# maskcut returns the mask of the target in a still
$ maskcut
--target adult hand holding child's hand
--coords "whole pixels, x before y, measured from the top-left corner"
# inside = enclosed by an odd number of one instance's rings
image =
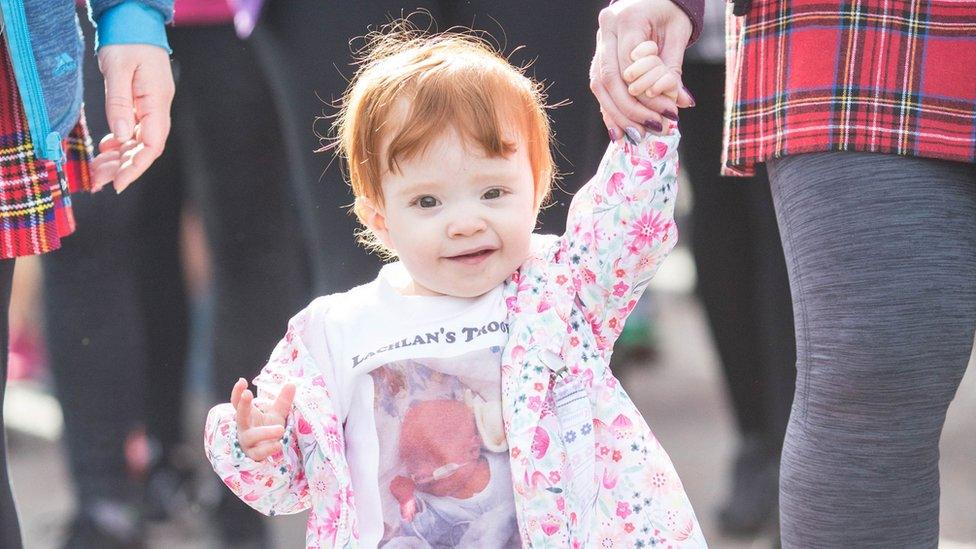
[[[281,443],[287,419],[296,391],[296,385],[289,383],[284,385],[280,393],[274,401],[256,400],[248,387],[247,381],[242,378],[233,386],[230,404],[235,408],[238,433],[238,441],[245,455],[255,461],[261,461],[283,449]]]
[[[613,140],[640,129],[660,132],[668,120],[677,121],[677,107],[689,107],[694,105],[693,97],[680,85],[680,72],[684,54],[693,30],[691,21],[684,11],[671,0],[619,0],[601,11],[595,51],[590,73],[590,87],[599,102],[605,123]],[[643,94],[636,98],[629,93],[623,77],[623,69],[631,64],[631,54],[637,45],[652,39],[660,49],[659,57],[678,82],[678,92],[675,96]]]

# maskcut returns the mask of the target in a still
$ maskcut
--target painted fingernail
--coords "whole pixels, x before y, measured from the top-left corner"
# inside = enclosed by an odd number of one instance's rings
[[[685,86],[683,84],[682,87],[684,90],[688,95],[691,101],[690,106],[692,107],[696,105],[696,102],[694,97],[690,90]]]
[[[628,138],[633,144],[637,144],[641,140],[641,136],[638,130],[632,127],[625,128],[625,133]]]
[[[611,142],[616,142],[617,140],[617,133],[615,129],[613,128],[609,128],[608,130],[609,138]]]
[[[663,130],[663,126],[660,122],[652,120],[648,120],[644,122],[644,127],[649,131],[656,132],[660,132]]]
[[[678,121],[678,115],[676,112],[668,110],[661,113],[664,117],[669,119],[670,120],[674,121]]]

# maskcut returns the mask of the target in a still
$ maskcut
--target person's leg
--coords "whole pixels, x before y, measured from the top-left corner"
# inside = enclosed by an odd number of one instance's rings
[[[196,123],[185,131],[188,148],[199,152],[188,156],[188,170],[198,175],[191,180],[196,201],[204,223],[212,260],[214,305],[212,336],[213,387],[217,401],[227,401],[231,388],[238,378],[253,379],[286,329],[288,319],[311,299],[308,262],[295,213],[295,200],[283,173],[284,152],[277,115],[266,81],[253,73],[254,59],[251,44],[239,41],[230,26],[185,29],[182,36],[181,75],[183,91],[194,98],[187,113]],[[264,535],[258,515],[228,491],[222,489],[218,520],[224,543],[238,547],[245,543],[260,545]]]
[[[22,547],[19,523],[10,483],[7,461],[5,433],[3,426],[3,405],[7,380],[8,350],[8,318],[7,314],[10,298],[15,260],[0,260],[0,321],[0,378],[0,547],[15,549]]]
[[[350,42],[396,17],[421,7],[431,11],[435,21],[439,17],[432,1],[373,0],[366,2],[340,2],[326,3],[319,0],[290,0],[269,3],[251,39],[260,66],[271,84],[274,101],[277,106],[285,153],[280,172],[274,179],[289,182],[296,199],[296,217],[300,222],[308,256],[311,262],[314,291],[320,295],[344,290],[372,279],[381,264],[377,258],[366,253],[357,243],[353,235],[358,226],[356,219],[346,212],[353,201],[351,191],[343,177],[339,160],[330,153],[313,153],[323,144],[315,134],[328,135],[331,119],[315,119],[336,112],[336,106],[354,71]],[[351,47],[363,46],[362,40],[355,40]]]
[[[972,353],[976,316],[976,166],[892,155],[853,153],[826,153],[789,156],[770,162],[771,187],[785,251],[793,296],[797,339],[797,388],[783,452],[780,493],[782,538],[785,548],[830,547],[937,547],[939,526],[939,440],[946,412]]]

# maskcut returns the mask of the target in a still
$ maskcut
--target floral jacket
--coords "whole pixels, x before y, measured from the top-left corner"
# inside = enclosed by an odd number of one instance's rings
[[[535,547],[706,547],[700,527],[674,468],[642,416],[608,368],[613,343],[653,274],[676,242],[677,231],[672,217],[677,188],[677,130],[666,136],[649,136],[636,146],[622,141],[611,145],[596,177],[575,195],[564,236],[535,239],[531,256],[505,284],[504,293],[509,314],[510,337],[502,356],[502,402],[509,447],[517,514],[523,545]],[[285,434],[285,451],[259,463],[245,457],[237,442],[234,411],[228,403],[211,409],[204,436],[208,458],[227,486],[248,504],[266,515],[309,511],[306,538],[307,547],[359,547],[355,499],[344,451],[343,425],[335,410],[333,391],[319,365],[310,360],[301,335],[312,328],[305,314],[297,315],[256,381],[260,396],[274,397],[284,382],[296,383],[298,390]]]

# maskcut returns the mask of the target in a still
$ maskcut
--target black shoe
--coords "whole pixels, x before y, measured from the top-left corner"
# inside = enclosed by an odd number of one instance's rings
[[[778,524],[778,502],[779,454],[753,437],[747,437],[743,442],[734,465],[731,491],[726,501],[718,513],[719,525],[724,535],[732,537],[753,537],[775,528]]]
[[[161,466],[155,468],[150,474],[146,482],[143,512],[146,519],[150,521],[165,521],[170,520],[191,508],[195,500],[193,492],[193,472],[172,466]]]
[[[145,531],[137,513],[133,507],[119,502],[102,500],[86,505],[73,519],[67,538],[63,545],[64,549],[145,549]]]

